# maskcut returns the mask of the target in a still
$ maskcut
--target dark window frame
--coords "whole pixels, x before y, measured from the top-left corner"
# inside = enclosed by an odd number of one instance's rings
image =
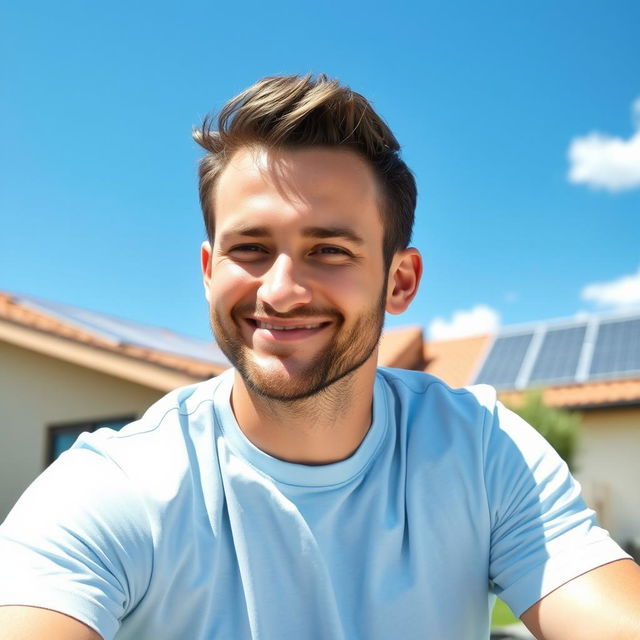
[[[84,420],[69,422],[48,424],[46,428],[46,439],[44,463],[44,468],[48,467],[54,460],[54,445],[56,436],[75,433],[77,436],[84,432],[93,432],[103,427],[107,427],[111,424],[117,422],[122,422],[129,423],[136,420],[137,416],[130,414],[122,415],[97,419]]]

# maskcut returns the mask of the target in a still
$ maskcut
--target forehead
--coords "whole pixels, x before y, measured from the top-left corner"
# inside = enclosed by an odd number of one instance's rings
[[[238,221],[255,223],[257,217],[265,218],[261,223],[287,221],[292,224],[298,219],[308,223],[312,217],[315,224],[337,224],[357,226],[381,226],[379,189],[375,175],[366,160],[355,152],[347,149],[320,148],[271,151],[258,147],[245,147],[235,152],[219,177],[213,194],[216,230]]]

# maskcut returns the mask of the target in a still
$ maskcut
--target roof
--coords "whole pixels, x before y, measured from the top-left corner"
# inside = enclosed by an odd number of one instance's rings
[[[640,404],[640,379],[631,379],[596,382],[544,388],[542,394],[544,403],[550,406],[569,409],[581,410]],[[518,406],[522,401],[525,394],[521,391],[506,391],[500,393],[500,399],[509,406]]]
[[[228,361],[215,345],[172,332],[69,306],[28,297],[0,292],[0,339],[25,348],[164,391],[217,375],[230,366]]]
[[[425,342],[424,347],[425,371],[443,380],[453,387],[461,387],[470,383],[481,359],[491,341],[492,335],[483,335],[439,341]]]
[[[528,389],[542,388],[544,401],[551,406],[583,410],[613,406],[640,405],[640,372],[638,368],[640,349],[640,313],[620,313],[585,314],[578,318],[554,320],[515,326],[504,326],[496,335],[483,335],[425,343],[424,352],[426,363],[424,370],[442,379],[455,388],[476,383],[488,383],[497,387],[501,399],[508,404],[517,405]]]
[[[423,336],[421,327],[414,326],[411,327],[392,329],[387,330],[382,334],[379,347],[378,358],[378,363],[383,366],[393,367],[417,370],[421,369],[424,365],[423,348]]]
[[[502,390],[515,390],[538,386],[568,386],[572,384],[629,378],[640,378],[640,311],[611,313],[583,314],[574,318],[544,321],[525,325],[504,327],[497,333],[480,366],[473,381],[491,384]]]

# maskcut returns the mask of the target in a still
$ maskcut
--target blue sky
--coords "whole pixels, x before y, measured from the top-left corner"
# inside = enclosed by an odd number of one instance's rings
[[[199,273],[199,245],[204,238],[195,177],[199,150],[190,138],[191,126],[262,75],[326,71],[368,97],[394,130],[419,184],[419,202],[414,240],[425,256],[425,274],[419,296],[404,316],[389,318],[388,327],[419,323],[436,338],[517,323],[640,304],[640,101],[640,4],[633,0],[603,1],[469,2],[212,3],[200,2],[14,2],[0,9],[0,59],[3,90],[0,96],[0,290],[29,294],[172,329],[203,339],[210,335]]]

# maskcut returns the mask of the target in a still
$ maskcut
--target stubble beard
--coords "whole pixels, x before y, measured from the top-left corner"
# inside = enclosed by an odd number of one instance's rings
[[[323,350],[293,374],[286,376],[280,371],[274,373],[261,367],[254,359],[252,350],[245,344],[239,326],[238,314],[232,311],[230,318],[225,323],[216,309],[212,309],[211,320],[212,329],[218,345],[241,376],[248,390],[266,399],[283,403],[290,403],[310,398],[330,391],[340,380],[344,379],[363,365],[371,356],[379,342],[384,322],[386,291],[384,287],[376,304],[360,316],[346,335],[340,336],[344,323],[344,317],[334,309],[313,310],[312,315],[325,317],[330,316],[334,317],[333,337]],[[283,315],[270,312],[271,316]],[[301,314],[288,316],[305,317]]]

